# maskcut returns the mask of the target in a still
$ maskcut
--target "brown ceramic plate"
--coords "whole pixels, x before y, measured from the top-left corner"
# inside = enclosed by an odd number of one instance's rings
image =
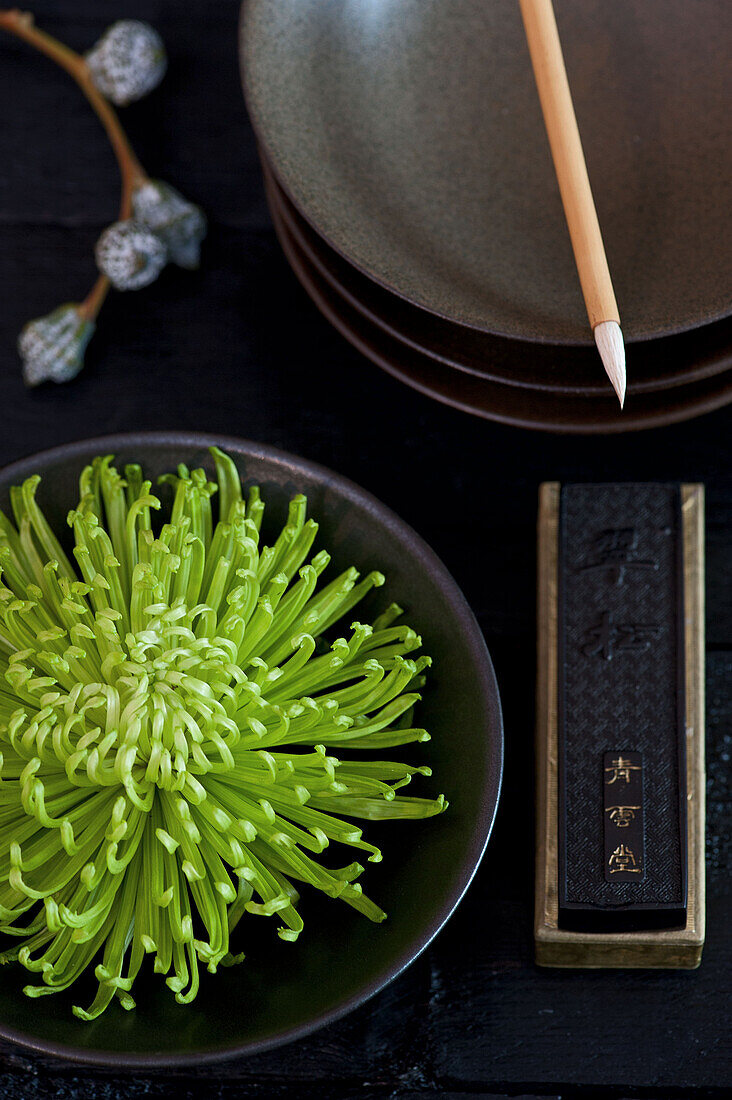
[[[416,533],[364,490],[325,468],[259,444],[200,433],[153,432],[118,435],[72,443],[23,460],[0,471],[0,507],[8,509],[8,489],[33,473],[42,473],[39,500],[55,530],[64,531],[67,511],[78,499],[78,472],[96,454],[115,453],[120,464],[137,460],[152,479],[183,462],[213,471],[208,448],[215,443],[231,453],[245,481],[260,483],[267,506],[268,538],[287,514],[287,502],[295,492],[307,493],[310,513],[321,523],[317,543],[332,550],[334,574],[352,562],[365,572],[378,566],[387,574],[387,584],[370,610],[377,611],[392,599],[400,601],[434,661],[435,675],[424,691],[419,718],[433,735],[418,755],[435,770],[419,794],[447,793],[449,812],[424,822],[369,823],[373,840],[384,845],[384,862],[368,868],[363,886],[390,914],[383,924],[375,925],[344,905],[303,888],[300,907],[306,926],[297,943],[282,944],[271,921],[243,920],[236,932],[247,957],[241,966],[201,975],[200,993],[190,1005],[179,1006],[161,978],[144,969],[135,985],[136,1008],[128,1013],[115,1004],[88,1025],[71,1016],[71,1004],[90,1001],[96,984],[32,1000],[21,993],[29,975],[17,963],[0,967],[0,1037],[39,1051],[120,1069],[192,1065],[255,1052],[303,1036],[362,1003],[406,967],[441,928],[466,890],[485,850],[497,807],[502,768],[503,739],[500,703],[494,673],[481,631],[453,578]],[[330,865],[340,857],[334,849]]]
[[[485,418],[521,427],[574,434],[611,433],[662,426],[691,418],[732,402],[732,372],[699,382],[654,393],[640,394],[628,400],[624,412],[619,412],[616,397],[581,396],[496,384],[469,373],[455,370],[403,344],[369,321],[346,301],[318,272],[290,234],[275,205],[271,209],[278,237],[290,264],[304,288],[328,320],[360,351],[390,374],[423,393],[444,403]],[[536,350],[527,344],[522,354],[529,356]]]
[[[524,340],[587,344],[591,340],[548,148],[517,2],[508,0],[367,0],[349,4],[307,0],[244,0],[241,29],[241,59],[248,105],[260,140],[285,190],[317,232],[350,262],[386,288],[429,311],[463,325]],[[703,325],[728,314],[732,307],[732,253],[727,212],[732,204],[732,144],[726,140],[732,79],[728,48],[731,13],[728,0],[623,0],[564,0],[557,14],[587,160],[627,340],[647,339]]]
[[[609,388],[595,348],[532,345],[530,350],[522,343],[455,325],[394,296],[350,265],[323,241],[300,215],[279,186],[263,156],[262,161],[269,203],[275,205],[292,238],[323,279],[366,319],[406,345],[446,365],[473,373],[487,380],[530,389],[552,390],[558,393],[608,397]],[[629,350],[629,397],[685,384],[718,375],[732,367],[732,319],[728,318],[681,335],[638,343]]]

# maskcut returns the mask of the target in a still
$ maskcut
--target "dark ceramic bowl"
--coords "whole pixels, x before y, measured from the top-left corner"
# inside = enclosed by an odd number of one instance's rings
[[[457,325],[514,339],[564,345],[593,344],[549,149],[519,7],[515,0],[375,0],[353,3],[318,0],[243,0],[239,53],[247,103],[258,138],[281,186],[313,230],[350,264],[392,294]],[[562,0],[557,17],[569,82],[627,343],[705,326],[732,311],[732,251],[723,213],[732,203],[732,143],[726,140],[730,99],[729,0],[686,0]]]
[[[410,964],[438,932],[462,898],[484,853],[495,815],[501,782],[503,742],[500,702],[491,661],[471,609],[445,568],[418,535],[370,495],[327,469],[261,445],[218,436],[162,432],[118,435],[66,445],[17,462],[0,472],[0,508],[8,509],[8,487],[37,472],[44,476],[38,498],[55,529],[63,530],[66,513],[76,502],[78,471],[96,454],[114,453],[120,462],[138,460],[152,478],[181,462],[213,468],[206,448],[217,443],[234,457],[245,481],[261,485],[272,526],[285,518],[287,500],[298,490],[308,494],[310,512],[321,524],[317,545],[328,547],[334,558],[331,570],[354,564],[364,572],[377,567],[386,573],[387,583],[374,598],[372,609],[398,600],[435,661],[418,720],[433,733],[430,743],[397,750],[432,766],[434,775],[412,792],[433,796],[443,791],[451,803],[446,814],[421,822],[368,824],[367,832],[385,851],[384,863],[370,866],[361,879],[367,892],[388,912],[388,921],[376,926],[348,907],[304,889],[300,906],[306,929],[294,945],[278,940],[273,921],[243,920],[236,949],[248,953],[242,966],[202,975],[200,994],[191,1006],[179,1006],[159,976],[142,975],[135,985],[137,1008],[129,1013],[114,1005],[97,1021],[82,1024],[70,1011],[91,989],[30,1000],[21,991],[29,976],[18,964],[0,968],[0,1036],[39,1051],[118,1068],[189,1065],[263,1050],[303,1036],[361,1004]]]

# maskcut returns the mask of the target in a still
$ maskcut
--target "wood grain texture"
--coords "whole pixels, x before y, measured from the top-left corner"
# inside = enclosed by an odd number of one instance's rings
[[[251,1059],[180,1074],[138,1074],[125,1078],[45,1059],[8,1046],[0,1047],[0,1095],[5,1100],[127,1100],[138,1096],[339,1100],[441,1096],[449,1098],[559,1097],[563,1100],[705,1100],[722,1095],[732,1076],[725,1052],[725,1002],[732,970],[729,932],[725,933],[732,840],[729,784],[732,713],[732,416],[729,409],[681,426],[622,439],[540,437],[476,420],[432,402],[371,367],[328,327],[298,286],[279,251],[266,213],[252,135],[241,103],[236,54],[237,0],[54,0],[34,5],[40,23],[82,49],[119,15],[147,18],[160,28],[171,54],[171,72],[158,92],[124,114],[145,166],[206,208],[212,223],[200,273],[167,272],[147,291],[109,298],[83,374],[72,385],[24,391],[14,344],[22,323],[85,291],[92,282],[91,244],[117,206],[115,164],[87,108],[55,70],[11,40],[0,39],[0,102],[8,105],[0,132],[0,406],[0,464],[66,440],[113,431],[161,427],[230,433],[276,445],[338,469],[391,506],[430,543],[461,585],[485,633],[502,690],[507,734],[506,784],[494,837],[468,898],[429,952],[373,1001],[309,1039]],[[685,974],[541,972],[532,962],[535,535],[537,488],[540,480],[641,479],[703,480],[707,485],[708,936],[701,970]]]

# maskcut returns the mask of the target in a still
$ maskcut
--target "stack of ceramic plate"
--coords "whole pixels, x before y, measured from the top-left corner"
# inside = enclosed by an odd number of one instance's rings
[[[280,241],[296,274],[323,312],[346,337],[380,366],[426,394],[482,416],[531,427],[580,432],[615,431],[671,423],[732,401],[732,250],[729,238],[732,174],[727,112],[732,90],[725,34],[728,0],[708,0],[691,14],[686,0],[630,0],[620,5],[597,0],[564,0],[557,14],[581,132],[628,346],[628,398],[621,414],[593,346],[548,148],[516,0],[340,0],[244,0],[241,51],[246,97],[258,138],[270,206]]]

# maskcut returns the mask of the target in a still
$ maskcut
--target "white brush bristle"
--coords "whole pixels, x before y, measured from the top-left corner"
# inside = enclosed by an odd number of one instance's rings
[[[626,390],[626,372],[625,349],[621,328],[616,321],[605,321],[597,324],[594,330],[594,337],[604,367],[611,383],[623,408]]]

